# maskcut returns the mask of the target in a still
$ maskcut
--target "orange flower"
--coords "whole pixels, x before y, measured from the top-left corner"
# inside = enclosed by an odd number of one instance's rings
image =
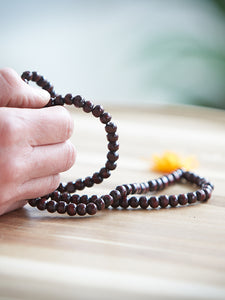
[[[169,173],[179,168],[183,168],[186,170],[190,170],[195,168],[198,166],[198,162],[194,156],[182,157],[175,153],[170,151],[167,151],[161,156],[154,154],[152,158],[153,162],[152,170],[160,172]]]

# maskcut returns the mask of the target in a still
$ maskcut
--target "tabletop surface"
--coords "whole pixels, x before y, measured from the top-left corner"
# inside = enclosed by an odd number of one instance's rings
[[[155,153],[161,154],[166,150],[174,151],[182,155],[195,155],[199,162],[199,167],[195,172],[207,178],[214,183],[215,187],[212,198],[207,202],[189,206],[163,209],[147,210],[138,209],[134,210],[114,209],[105,210],[94,216],[82,217],[72,217],[39,211],[27,205],[22,209],[0,216],[0,299],[215,299],[225,299],[225,193],[224,189],[225,167],[225,111],[206,109],[195,107],[163,107],[141,108],[113,108],[109,110],[118,126],[118,131],[120,138],[120,157],[117,170],[113,171],[111,177],[102,183],[84,191],[88,194],[105,194],[121,183],[140,182],[156,178],[161,174],[149,170],[151,156]],[[83,178],[98,170],[105,163],[106,151],[105,131],[101,123],[89,115],[75,111],[73,115],[75,123],[75,129],[72,139],[77,149],[77,162],[70,170],[62,175],[62,181],[68,181]],[[175,185],[163,193],[180,193],[195,190],[191,185]]]

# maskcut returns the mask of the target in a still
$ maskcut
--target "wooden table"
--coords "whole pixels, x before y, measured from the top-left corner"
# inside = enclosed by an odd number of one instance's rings
[[[117,123],[120,136],[120,158],[117,168],[108,180],[85,193],[102,195],[119,184],[149,180],[160,175],[150,171],[147,160],[154,153],[161,153],[166,150],[171,150],[183,155],[195,154],[200,164],[196,172],[212,181],[215,185],[213,196],[208,202],[187,207],[181,207],[156,210],[106,210],[93,217],[71,217],[41,212],[29,206],[0,217],[0,299],[180,299],[225,299],[225,193],[224,189],[225,167],[225,111],[221,111],[190,107],[166,107],[162,106],[143,109],[137,108],[123,109],[109,109],[113,116],[113,120]],[[104,164],[106,152],[105,134],[102,125],[95,119],[83,113],[73,112],[75,123],[75,131],[72,139],[78,150],[77,163],[70,171],[62,175],[64,181],[90,175]],[[167,193],[180,193],[193,189],[189,186],[178,185],[169,188]]]

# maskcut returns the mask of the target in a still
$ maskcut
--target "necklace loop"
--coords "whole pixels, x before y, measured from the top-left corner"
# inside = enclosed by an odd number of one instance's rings
[[[75,192],[82,190],[86,187],[90,188],[95,184],[99,184],[105,179],[109,178],[112,171],[116,169],[119,156],[118,151],[119,147],[117,129],[116,124],[111,121],[112,117],[109,113],[104,111],[104,108],[100,105],[94,105],[91,101],[87,101],[79,95],[74,97],[70,94],[65,95],[65,97],[56,94],[52,85],[42,76],[35,72],[25,71],[21,77],[25,82],[34,81],[39,86],[50,93],[51,99],[46,106],[65,105],[73,105],[77,108],[81,108],[84,112],[92,114],[95,118],[99,118],[100,122],[105,126],[108,150],[106,163],[100,170],[89,176],[84,179],[79,178],[75,181],[71,181],[64,185],[61,182],[59,186],[53,193],[37,198],[31,199],[27,202],[33,207],[37,207],[40,210],[46,210],[51,213],[56,212],[62,214],[66,213],[71,216],[78,215],[80,216],[96,214],[98,210],[102,210],[109,207],[117,208],[120,207],[125,209],[129,207],[146,209],[150,207],[154,209],[159,207],[164,208],[168,206],[175,207],[178,205],[184,206],[188,204],[193,204],[197,202],[207,201],[211,196],[214,186],[204,178],[190,172],[180,169],[156,179],[141,183],[123,184],[118,186],[108,194],[100,196],[94,195],[90,197],[86,195],[80,195]],[[150,197],[142,196],[138,199],[136,195],[128,198],[129,195],[142,194],[146,194],[150,192],[158,192],[173,184],[183,182],[188,182],[198,187],[197,191],[184,194],[166,196],[165,195],[155,196],[151,195]]]

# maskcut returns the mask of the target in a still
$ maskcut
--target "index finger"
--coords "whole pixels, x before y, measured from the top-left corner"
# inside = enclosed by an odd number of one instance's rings
[[[69,113],[64,107],[60,106],[55,106],[53,107],[47,107],[39,109],[24,109],[25,113],[25,117],[28,123],[29,128],[28,131],[28,141],[31,146],[36,146],[54,144],[63,142],[70,138],[73,132],[74,125],[74,121]]]

